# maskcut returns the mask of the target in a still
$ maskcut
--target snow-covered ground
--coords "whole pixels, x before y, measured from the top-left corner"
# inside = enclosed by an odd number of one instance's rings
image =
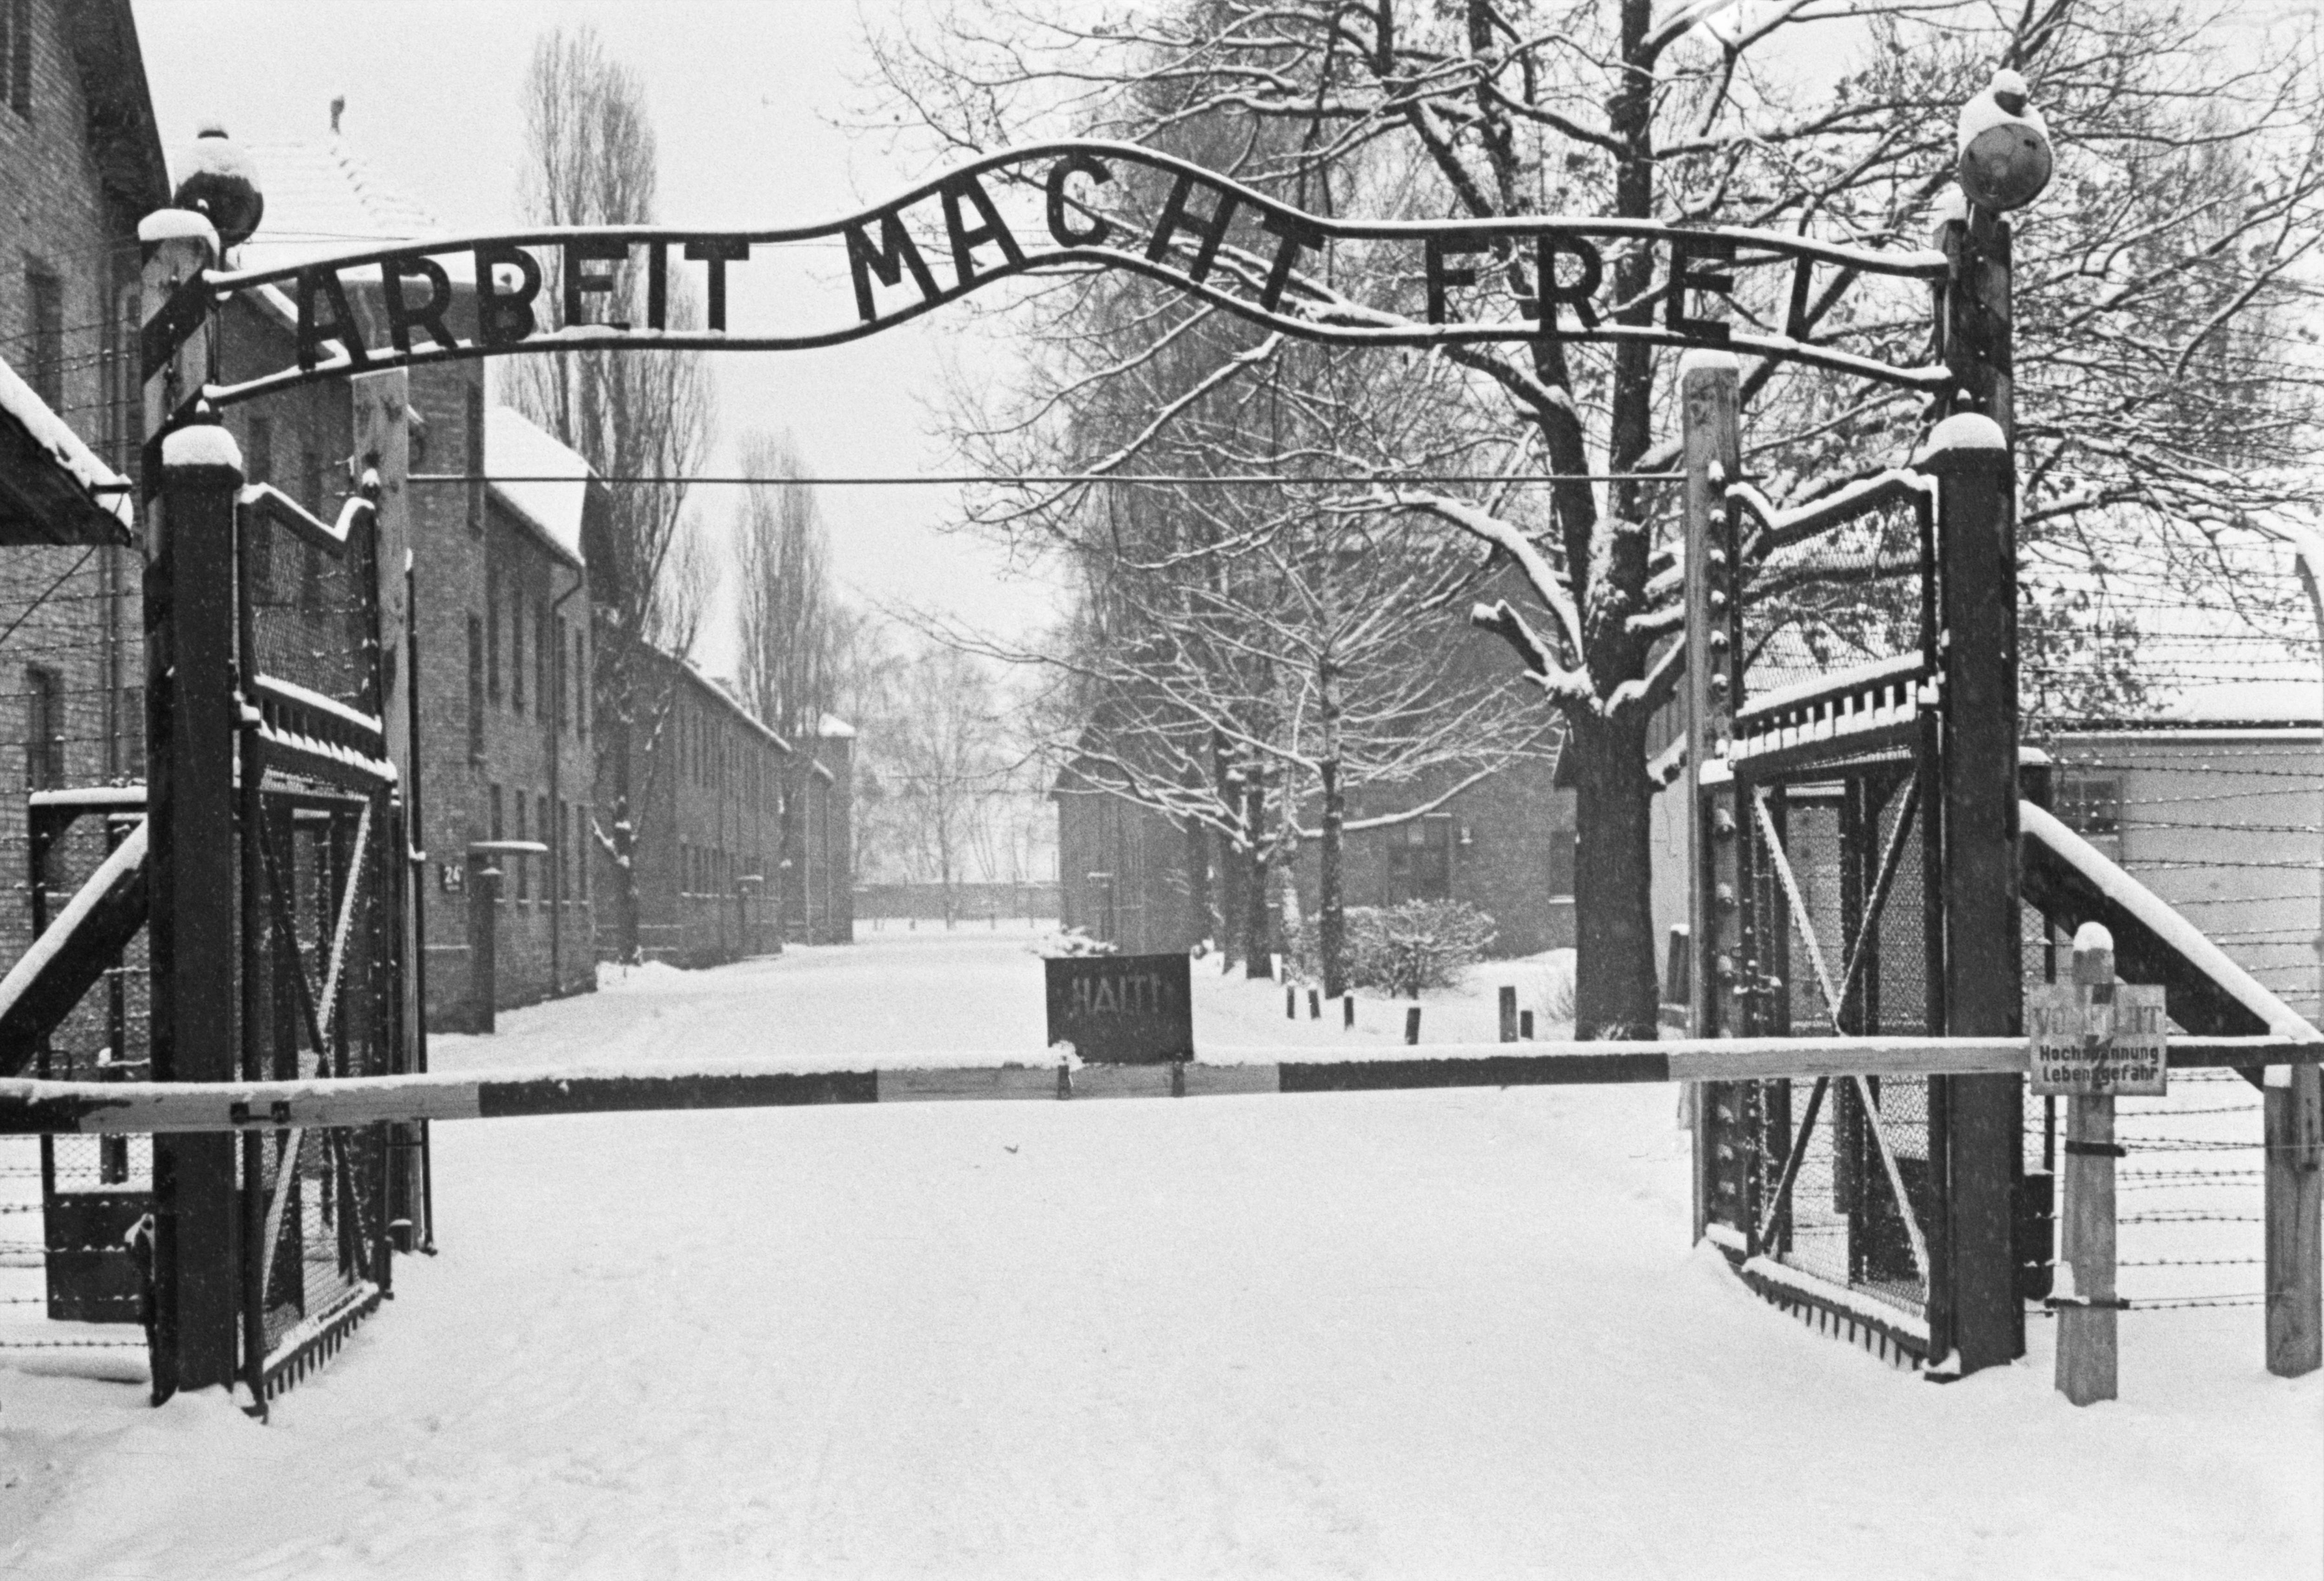
[[[261,1428],[213,1393],[155,1410],[112,1352],[0,1353],[0,1574],[10,1577],[1300,1576],[2313,1577],[2324,1558],[2324,1381],[2266,1377],[2254,1309],[2164,1311],[2125,1318],[2121,1401],[2076,1411],[2052,1393],[2048,1324],[2023,1364],[1941,1388],[1811,1332],[1742,1291],[1712,1253],[1687,1249],[1686,1158],[1667,1089],[1628,1087],[635,1114],[440,1125],[435,1155],[441,1255],[400,1262],[397,1299]],[[706,974],[635,973],[595,996],[504,1016],[500,1038],[436,1040],[442,1068],[791,1051],[807,1066],[853,1054],[1038,1049],[1040,980],[1024,933],[894,933]],[[1335,1020],[1285,1022],[1279,988],[1222,980],[1197,964],[1199,1043],[1349,1042]],[[1497,967],[1427,1010],[1426,1040],[1490,1035]],[[1354,1039],[1381,1051],[1401,1039],[1401,1012],[1373,1004]]]

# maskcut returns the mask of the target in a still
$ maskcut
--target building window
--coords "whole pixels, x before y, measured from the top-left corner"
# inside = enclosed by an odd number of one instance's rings
[[[63,282],[60,276],[44,268],[32,267],[26,273],[31,384],[33,391],[53,411],[61,411],[63,405],[64,339]]]
[[[133,778],[141,778],[144,775],[147,730],[144,710],[145,693],[143,685],[128,685],[121,689],[121,718],[125,722],[124,730],[126,750],[126,772]]]
[[[270,416],[254,415],[249,421],[248,450],[245,459],[246,480],[253,485],[272,482],[273,477],[273,421]]]
[[[272,522],[254,511],[240,513],[244,551],[250,562],[250,584],[254,599],[259,606],[274,604],[276,589],[273,570],[273,529]]]
[[[564,641],[565,623],[560,619],[555,622],[553,691],[554,704],[552,714],[556,727],[561,731],[568,722],[567,713],[568,690],[564,659],[566,650]]]
[[[530,874],[528,855],[515,852],[512,855],[515,898],[521,902],[530,899]],[[513,795],[516,841],[524,841],[530,838],[528,831],[529,800],[520,790]]]
[[[11,108],[20,117],[30,118],[32,43],[31,19],[31,0],[7,0],[5,37],[0,37],[0,57],[6,61],[8,98]]]
[[[60,787],[64,780],[64,720],[61,682],[57,671],[35,665],[26,669],[26,720],[25,724],[26,787],[33,790]]]
[[[324,517],[324,466],[320,451],[312,445],[302,446],[300,486],[300,503],[312,514],[319,518]]]
[[[556,806],[556,838],[553,844],[556,880],[556,894],[560,906],[572,899],[568,855],[571,829],[571,809],[569,804],[560,800]]]
[[[523,643],[524,603],[521,587],[512,587],[509,606],[511,633],[510,643],[512,707],[520,715],[525,711]]]
[[[485,599],[485,651],[487,696],[492,702],[498,703],[502,697],[500,654],[500,618],[499,579],[496,567],[488,567]]]
[[[1391,828],[1388,859],[1388,875],[1392,901],[1450,898],[1452,819],[1447,815],[1431,815]]]
[[[541,713],[554,727],[555,722],[554,701],[551,679],[551,634],[547,604],[545,600],[537,605],[534,616],[535,695]]]
[[[1575,833],[1572,828],[1552,826],[1549,839],[1548,893],[1553,897],[1571,898],[1574,892],[1577,844]]]
[[[313,545],[302,542],[299,547],[300,588],[298,598],[300,607],[309,610],[319,610],[323,604],[321,554]]]
[[[466,523],[470,532],[481,535],[484,529],[485,418],[483,390],[473,384],[466,390],[465,428],[465,457],[469,480],[466,485]]]
[[[482,619],[472,614],[467,619],[468,661],[468,754],[471,764],[484,763],[485,747],[484,685],[484,641]]]
[[[2119,861],[2122,852],[2122,782],[2119,775],[2064,772],[2056,776],[2055,816],[2111,859]]]
[[[593,828],[593,815],[590,804],[581,804],[576,808],[575,827],[578,898],[586,903],[589,900]]]
[[[490,839],[496,843],[503,840],[504,833],[503,789],[498,783],[489,786]]]
[[[535,826],[539,841],[549,848],[543,859],[540,875],[541,898],[545,904],[556,898],[556,892],[552,888],[552,864],[560,859],[561,848],[558,833],[551,824],[549,799],[544,795],[536,798],[536,815]]]

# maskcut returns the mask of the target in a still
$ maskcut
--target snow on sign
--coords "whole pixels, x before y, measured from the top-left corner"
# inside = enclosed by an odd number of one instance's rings
[[[1047,962],[1047,1041],[1070,1043],[1084,1060],[1093,1063],[1157,1063],[1194,1059],[1188,957],[1181,954],[1126,957],[1087,956],[1049,958]]]
[[[2167,1071],[2164,991],[2160,985],[2103,984],[2088,990],[2089,1003],[2079,1003],[2074,985],[2056,983],[2028,990],[2025,1004],[2034,1094],[2044,1096],[2161,1096],[2166,1091]]]

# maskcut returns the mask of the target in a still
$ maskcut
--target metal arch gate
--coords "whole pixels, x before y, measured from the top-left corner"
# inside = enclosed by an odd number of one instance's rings
[[[413,664],[403,479],[401,370],[438,361],[565,349],[788,349],[854,340],[1012,275],[1060,267],[1130,269],[1278,332],[1337,344],[1423,347],[1541,339],[1719,348],[1821,367],[1929,393],[1990,397],[1993,349],[1941,336],[1947,356],[1923,367],[1895,367],[1809,340],[1803,304],[1861,274],[1923,282],[1974,306],[1979,294],[1957,259],[1929,249],[1887,252],[1757,231],[1553,217],[1485,221],[1359,222],[1308,215],[1185,162],[1129,145],[1072,142],[987,156],[884,205],[825,226],[718,235],[643,227],[581,227],[417,244],[272,271],[218,271],[218,237],[204,216],[174,209],[147,218],[144,335],[152,560],[147,574],[153,1077],[158,1081],[250,1080],[263,1074],[262,1028],[282,1059],[326,1059],[355,1017],[325,1018],[334,968],[382,974],[364,1058],[386,1071],[425,1069],[414,978],[421,966]],[[173,1135],[157,1145],[153,1246],[155,1391],[245,1379],[262,1399],[282,1344],[329,1315],[285,1301],[290,1225],[308,1224],[306,1183],[327,1178],[342,1293],[386,1281],[380,1222],[424,1188],[385,1164],[389,1138],[359,1160],[337,1145],[245,1134],[239,1169],[224,1135]],[[367,517],[364,657],[373,667],[363,701],[271,694],[247,656],[237,687],[235,574],[239,458],[203,434],[220,407],[312,380],[350,377],[368,393],[370,452],[384,482]],[[835,324],[746,333],[726,326],[725,273],[758,247],[816,241],[845,246],[855,313]],[[342,905],[365,873],[378,926],[339,932],[317,979],[304,960],[319,944],[290,898],[298,861],[268,834],[273,807],[371,830],[334,892]],[[222,385],[208,330],[217,302],[237,291],[271,289],[295,298],[296,365]],[[1313,265],[1342,243],[1410,250],[1407,273],[1425,283],[1425,318],[1400,318],[1346,301]],[[1787,274],[1792,310],[1776,334],[1698,316],[1695,298],[1732,295],[1738,273],[1773,267]],[[1666,280],[1645,302],[1593,306],[1604,248],[1667,250]],[[588,323],[585,297],[609,285],[601,265],[646,253],[647,324]],[[672,253],[704,268],[708,326],[682,330],[666,321]],[[1526,254],[1549,281],[1531,317],[1515,310],[1482,259]],[[538,332],[539,247],[562,248],[565,328]],[[455,327],[447,254],[474,268],[474,321]],[[1012,227],[986,180],[1041,198],[1039,220]],[[240,730],[244,751],[239,845],[231,745]],[[304,709],[297,726],[250,722],[271,707]],[[1161,197],[1150,218],[1115,199]],[[1561,256],[1591,284],[1563,282]],[[301,781],[268,790],[279,767]],[[224,1271],[244,1270],[239,1300]]]

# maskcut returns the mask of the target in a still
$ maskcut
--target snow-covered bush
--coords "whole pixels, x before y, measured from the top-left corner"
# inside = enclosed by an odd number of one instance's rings
[[[1351,987],[1380,991],[1397,997],[1412,997],[1425,990],[1456,985],[1463,971],[1480,958],[1498,933],[1492,918],[1474,907],[1458,901],[1410,901],[1391,908],[1350,907],[1345,910],[1346,979]],[[1290,940],[1295,966],[1304,981],[1322,981],[1319,919],[1307,916],[1292,933]]]
[[[1097,939],[1080,928],[1070,928],[1042,936],[1031,946],[1034,954],[1046,957],[1058,957],[1114,955],[1118,953],[1118,946],[1111,941]]]

